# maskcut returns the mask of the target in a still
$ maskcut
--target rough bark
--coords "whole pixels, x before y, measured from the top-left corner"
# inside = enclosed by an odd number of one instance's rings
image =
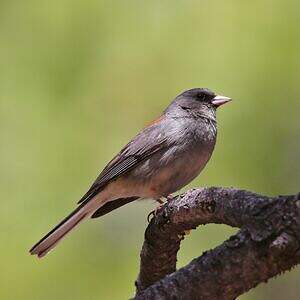
[[[270,278],[292,268],[300,262],[300,195],[269,197],[259,195],[248,191],[229,188],[222,188],[212,187],[201,189],[191,190],[166,203],[152,219],[145,232],[145,239],[141,253],[140,273],[136,282],[137,293],[134,299],[234,299],[262,282],[266,282]],[[226,224],[235,227],[239,227],[240,231],[215,249],[206,252],[201,256],[193,260],[186,266],[176,271],[177,253],[186,231],[208,223]]]

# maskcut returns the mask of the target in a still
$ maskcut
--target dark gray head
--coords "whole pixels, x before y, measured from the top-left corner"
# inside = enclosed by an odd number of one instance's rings
[[[218,95],[210,90],[206,88],[195,88],[193,89],[187,90],[182,93],[176,97],[166,110],[165,112],[169,114],[182,115],[192,115],[196,117],[199,116],[203,116],[214,117],[217,108],[222,105],[230,101],[231,99],[227,97]]]

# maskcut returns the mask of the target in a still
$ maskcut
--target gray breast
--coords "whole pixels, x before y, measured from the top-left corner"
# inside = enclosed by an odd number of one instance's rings
[[[173,193],[189,183],[201,172],[210,158],[213,151],[216,139],[216,125],[205,119],[197,121],[193,120],[184,120],[178,124],[177,134],[169,136],[169,147],[162,150],[146,160],[138,166],[131,172],[130,176],[137,180],[144,186],[143,191],[144,195],[140,196],[154,198],[164,196]]]

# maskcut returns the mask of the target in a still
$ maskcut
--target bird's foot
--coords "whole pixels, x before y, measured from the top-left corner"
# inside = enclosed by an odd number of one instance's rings
[[[175,197],[171,194],[170,194],[166,196],[166,200],[169,201],[173,200],[174,198]]]
[[[160,198],[156,199],[155,199],[160,205],[160,206],[164,204],[164,201]]]
[[[148,214],[147,218],[148,224],[151,220],[152,215],[154,218],[162,207],[164,203],[164,202],[160,197],[159,199],[155,199],[159,204],[155,209]]]
[[[159,204],[159,205],[156,209],[152,211],[148,214],[147,218],[148,224],[150,221],[152,216],[155,217],[164,204],[165,202],[161,199],[163,198],[157,198],[159,199],[155,199]],[[171,194],[170,194],[165,197],[164,198],[168,201],[166,202],[173,200],[174,198],[175,197]]]

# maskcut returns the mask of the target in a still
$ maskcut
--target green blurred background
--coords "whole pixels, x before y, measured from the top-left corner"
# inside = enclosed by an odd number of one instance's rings
[[[70,211],[106,163],[141,127],[160,114],[174,96],[188,88],[207,87],[236,100],[219,111],[219,138],[213,157],[204,172],[189,186],[232,186],[247,189],[268,195],[291,194],[299,191],[300,171],[299,161],[300,63],[300,1],[295,1],[146,1],[82,1],[1,0],[0,5],[0,127],[1,138],[0,157],[1,223],[0,244],[1,266],[0,299],[127,299],[132,296],[139,266],[139,256],[148,212],[156,206],[151,200],[128,205],[101,219],[87,222],[42,261],[28,255],[29,247]],[[194,231],[185,240],[179,255],[179,267],[184,265],[207,249],[215,246],[237,230],[218,225],[210,225]],[[299,272],[297,268],[288,273],[260,286],[239,299],[300,299]]]

